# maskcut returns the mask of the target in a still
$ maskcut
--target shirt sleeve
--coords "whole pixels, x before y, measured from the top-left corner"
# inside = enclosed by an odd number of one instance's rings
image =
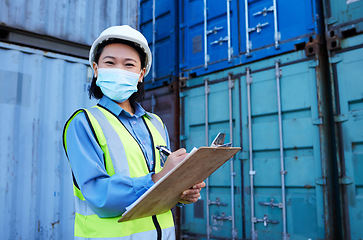
[[[152,172],[145,176],[133,178],[116,173],[112,176],[108,175],[104,165],[103,151],[98,144],[96,139],[88,123],[84,113],[79,113],[69,124],[66,137],[68,158],[76,181],[85,199],[93,211],[100,217],[115,217],[120,215],[124,212],[126,207],[133,203],[136,200],[154,184],[151,178]]]

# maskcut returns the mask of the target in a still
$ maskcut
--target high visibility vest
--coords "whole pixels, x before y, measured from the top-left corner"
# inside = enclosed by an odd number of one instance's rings
[[[153,170],[149,168],[142,150],[138,143],[121,122],[116,115],[101,106],[96,106],[90,109],[82,109],[75,112],[65,125],[63,136],[65,150],[67,154],[67,146],[66,137],[69,124],[79,113],[84,112],[99,144],[104,153],[104,162],[107,173],[111,176],[117,173],[131,177],[139,177],[144,176]],[[175,232],[174,227],[174,223],[171,211],[159,215],[118,223],[120,217],[108,218],[99,218],[88,205],[79,188],[74,182],[73,187],[74,191],[75,209],[75,227],[74,231],[75,239],[96,238],[99,240],[103,238],[108,239],[168,239],[168,237],[174,238]],[[160,118],[154,114],[152,118],[143,115],[143,120],[152,137],[153,150],[154,154],[154,172],[156,173],[161,170],[160,159],[160,155],[155,147],[158,145],[166,146],[166,139],[164,127]]]

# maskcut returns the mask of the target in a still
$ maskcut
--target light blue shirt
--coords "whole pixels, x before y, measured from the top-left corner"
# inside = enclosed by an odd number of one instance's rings
[[[69,161],[76,181],[81,191],[87,202],[94,212],[100,217],[113,217],[121,215],[126,210],[124,209],[136,200],[154,184],[151,178],[152,172],[145,176],[133,178],[124,176],[117,173],[112,176],[108,175],[104,165],[103,152],[98,143],[88,123],[84,113],[79,113],[70,123],[67,132],[67,152]],[[145,110],[137,102],[134,105],[135,114],[132,116],[110,99],[105,96],[99,101],[99,105],[106,108],[116,115],[139,144],[147,160],[150,169],[152,169],[154,164],[154,160],[151,137],[142,118],[145,114],[149,117],[154,117],[147,114]],[[165,127],[168,149],[170,145],[168,133]]]

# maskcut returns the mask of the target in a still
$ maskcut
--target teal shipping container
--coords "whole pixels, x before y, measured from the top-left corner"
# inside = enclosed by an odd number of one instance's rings
[[[324,8],[326,23],[328,27],[327,29],[333,32],[329,32],[329,36],[333,37],[334,32],[341,37],[347,37],[353,34],[362,33],[363,29],[363,2],[360,0],[347,0],[343,1],[337,0],[323,0],[324,4]]]
[[[339,191],[341,215],[341,221],[343,228],[343,239],[363,239],[363,233],[362,229],[363,223],[362,215],[363,211],[363,179],[362,175],[363,167],[363,83],[362,79],[363,73],[363,36],[359,35],[341,40],[341,49],[336,49],[330,52],[330,71],[332,80],[334,101],[333,103],[337,154],[337,169],[339,177]]]
[[[218,132],[227,132],[226,142],[230,141],[235,146],[241,146],[243,150],[207,179],[207,187],[202,192],[201,198],[196,204],[184,207],[181,226],[184,239],[332,239],[339,235],[334,208],[333,185],[331,169],[332,155],[330,141],[329,117],[325,105],[324,89],[328,89],[323,80],[322,64],[313,57],[306,57],[302,50],[287,54],[188,80],[185,88],[181,90],[181,133],[182,145],[189,151],[194,147],[209,145]],[[363,127],[355,124],[357,133],[361,135]]]

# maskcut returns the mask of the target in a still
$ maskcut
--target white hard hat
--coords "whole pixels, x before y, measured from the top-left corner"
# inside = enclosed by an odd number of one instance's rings
[[[144,76],[146,76],[150,69],[152,61],[152,56],[146,38],[138,31],[134,29],[127,25],[123,25],[121,26],[116,26],[110,27],[103,31],[97,39],[93,43],[90,50],[89,55],[89,60],[91,67],[95,60],[94,58],[99,44],[109,39],[120,39],[127,40],[131,42],[135,43],[135,45],[140,47],[140,49],[144,52],[146,56],[145,61],[145,65],[146,71]]]

